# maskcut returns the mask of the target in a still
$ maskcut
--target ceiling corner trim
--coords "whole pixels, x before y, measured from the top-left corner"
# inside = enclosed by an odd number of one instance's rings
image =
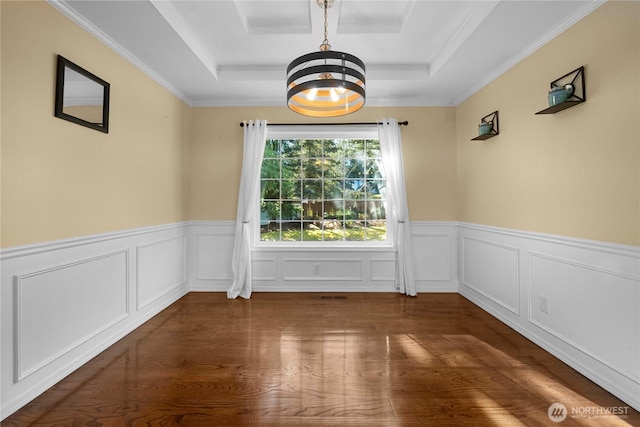
[[[424,63],[384,64],[371,63],[367,65],[367,81],[382,80],[411,80],[422,81],[429,80],[430,76],[430,69],[429,64]]]
[[[455,104],[457,106],[520,62],[529,56],[563,32],[604,4],[608,0],[595,0],[589,2],[560,24],[545,34],[517,55],[509,59],[494,71],[481,80],[462,95],[456,99]]]
[[[76,12],[62,0],[46,0],[47,2],[72,21],[93,36],[146,75],[189,106],[193,106],[192,100],[147,66],[136,57],[94,25]]]
[[[151,5],[158,11],[165,21],[169,24],[182,40],[189,49],[193,52],[196,57],[205,67],[214,78],[218,79],[217,65],[214,59],[209,55],[198,37],[195,36],[183,19],[169,1],[150,0]]]
[[[538,40],[532,44],[528,50],[531,51],[525,56],[527,56],[575,24],[582,19],[607,2],[607,0],[589,0],[584,6],[571,15],[559,25],[544,35]]]

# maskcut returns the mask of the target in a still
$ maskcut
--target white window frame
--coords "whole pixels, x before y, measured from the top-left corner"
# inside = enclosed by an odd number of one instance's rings
[[[268,125],[266,139],[301,139],[305,138],[328,139],[348,138],[355,139],[379,139],[378,125],[328,125],[324,126],[290,125],[284,126]],[[387,226],[386,240],[380,241],[260,241],[260,208],[253,209],[256,214],[253,240],[255,249],[266,248],[277,248],[282,249],[301,248],[310,249],[355,248],[360,250],[365,249],[387,249],[393,247],[393,236],[391,236],[391,227]],[[391,209],[389,196],[386,197],[387,213]],[[259,205],[260,201],[258,197],[254,202]]]

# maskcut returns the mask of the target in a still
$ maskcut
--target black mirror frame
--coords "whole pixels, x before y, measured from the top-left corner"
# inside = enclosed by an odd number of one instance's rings
[[[109,108],[110,84],[88,71],[58,54],[57,61],[56,92],[55,99],[55,110],[54,115],[59,118],[106,133],[108,133],[109,125]],[[102,125],[90,122],[63,112],[65,72],[65,67],[67,67],[102,86],[103,92]]]

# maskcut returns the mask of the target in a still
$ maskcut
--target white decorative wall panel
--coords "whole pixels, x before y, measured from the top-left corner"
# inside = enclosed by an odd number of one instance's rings
[[[640,291],[640,248],[471,224],[460,224],[458,228],[460,250],[458,263],[461,274],[460,293],[635,408],[640,409]],[[527,310],[526,315],[518,315],[517,311],[503,309],[514,305],[514,298],[519,301],[519,306]]]
[[[128,293],[127,268],[127,251],[120,251],[115,253],[95,258],[80,261],[16,277],[16,368],[16,380],[20,381],[30,374],[127,316],[127,297]]]
[[[277,272],[277,263],[275,258],[265,259],[254,259],[252,262],[252,268],[253,280],[266,281],[273,281],[277,280],[278,273]]]
[[[519,253],[517,248],[495,243],[490,241],[467,237],[462,237],[462,282],[467,286],[517,315],[519,315]]]
[[[457,254],[457,228],[455,223],[437,222],[412,222],[413,256],[417,292],[458,292]]]
[[[305,259],[295,259],[289,258],[283,260],[284,276],[285,281],[307,280],[338,281],[359,281],[363,280],[362,259],[321,259],[317,258]]]
[[[170,238],[137,246],[137,310],[161,297],[168,292],[186,283],[186,235],[180,235]]]
[[[636,381],[640,379],[640,349],[638,345],[640,334],[640,312],[637,305],[640,300],[640,286],[637,278],[629,277],[619,273],[567,260],[530,252],[530,300],[532,304],[530,312],[530,321],[566,342],[594,358],[602,361],[612,368]],[[543,313],[536,305],[540,295],[548,299],[548,311]]]
[[[197,278],[203,280],[231,280],[233,276],[231,268],[231,264],[234,241],[234,235],[220,235],[211,234],[207,235],[197,235],[197,256],[196,260],[197,264]]]
[[[190,291],[225,291],[231,283],[233,276],[231,265],[235,235],[235,222],[229,221],[199,221],[190,223],[189,230],[189,244],[188,255]]]
[[[231,282],[231,258],[235,228],[234,221],[181,223],[2,250],[0,313],[1,413],[4,418],[188,291],[225,291]],[[631,405],[640,410],[640,364],[640,248],[469,224],[419,222],[411,224],[414,238],[413,254],[418,292],[454,292],[458,291],[469,299]],[[254,291],[343,292],[394,292],[395,252],[390,248],[360,249],[354,247],[337,249],[263,248],[254,252]],[[547,306],[542,309],[539,298],[544,296]]]
[[[413,253],[414,259],[421,262],[416,262],[416,279],[426,281],[432,280],[443,281],[447,281],[451,279],[452,264],[451,253],[451,235],[447,234],[435,235],[424,235],[418,234],[413,236]]]
[[[371,258],[369,269],[371,274],[370,279],[373,281],[395,281],[396,259],[387,259]]]
[[[2,417],[6,417],[173,302],[187,292],[186,267],[186,225],[182,223],[84,237],[0,250],[1,269],[0,328],[0,405]]]
[[[395,292],[394,282],[396,265],[396,254],[392,248],[320,247],[303,248],[269,247],[264,246],[254,251],[252,264],[254,284],[253,291],[293,291],[338,292],[343,291],[368,292]],[[451,223],[412,222],[414,239],[413,252],[417,292],[457,292],[456,246],[456,225]],[[200,291],[225,291],[232,280],[231,261],[236,223],[229,221],[208,222],[199,221],[191,223],[190,230],[191,239],[189,260],[191,271],[190,289]]]
[[[254,291],[263,292],[393,292],[393,272],[395,268],[395,253],[387,249],[378,249],[373,252],[355,248],[271,248],[261,247],[253,253],[254,281]],[[373,279],[371,268],[373,257],[380,263],[376,280]]]

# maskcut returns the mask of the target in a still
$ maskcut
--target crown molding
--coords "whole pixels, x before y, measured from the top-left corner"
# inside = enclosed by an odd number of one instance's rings
[[[547,43],[604,4],[607,0],[595,0],[589,2],[584,6],[559,25],[539,38],[539,39],[517,55],[508,60],[495,70],[469,89],[469,90],[455,100],[454,105],[460,104],[523,60],[531,55]]]
[[[191,99],[168,82],[143,63],[139,59],[93,24],[77,13],[69,6],[65,0],[45,0],[52,6],[72,21],[103,43],[121,57],[141,71],[172,94],[189,106],[193,106]]]

